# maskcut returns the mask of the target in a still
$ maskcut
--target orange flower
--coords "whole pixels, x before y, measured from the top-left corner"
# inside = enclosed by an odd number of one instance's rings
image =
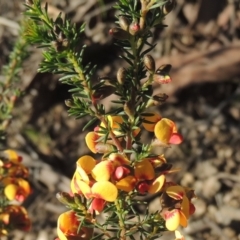
[[[169,119],[165,118],[163,118],[159,121],[158,121],[154,128],[154,133],[160,144],[166,145],[173,144],[180,144],[182,141],[183,140],[181,135],[177,132],[177,129],[175,123]]]
[[[71,189],[72,193],[76,193],[81,194],[87,199],[93,199],[90,207],[90,211],[102,212],[106,201],[108,202],[112,202],[116,200],[118,193],[116,186],[112,183],[108,181],[113,173],[115,167],[112,161],[104,161],[97,163],[97,161],[90,156],[87,155],[80,158],[77,162],[77,168],[71,182]]]
[[[72,178],[71,183],[71,189],[72,193],[77,193],[81,194],[81,190],[79,188],[78,183],[79,181],[83,181],[87,183],[88,184],[90,184],[91,180],[89,175],[90,175],[92,170],[95,166],[97,163],[97,161],[95,159],[88,155],[86,155],[79,158],[76,164],[77,166],[77,168]]]
[[[2,228],[2,232],[0,232],[0,237],[2,233],[3,234],[5,235],[8,234],[8,230],[15,229],[17,229],[25,231],[29,231],[30,229],[30,220],[27,214],[27,212],[25,208],[21,206],[15,205],[9,205],[2,209],[2,213],[0,215],[0,223]]]
[[[7,156],[7,157],[9,160],[10,161],[14,163],[20,163],[22,161],[22,157],[18,155],[15,151],[8,149],[9,150],[5,150],[4,152]]]
[[[172,81],[169,75],[169,73],[171,69],[171,65],[170,64],[167,64],[160,66],[156,71],[153,77],[154,81],[160,84],[166,84],[171,82]]]
[[[108,123],[110,128],[116,136],[118,136],[122,134],[122,132],[120,130],[120,124],[124,123],[123,122],[123,120],[121,116],[114,116],[108,115],[107,118]],[[106,128],[106,125],[102,122],[101,121],[100,127],[105,128]]]
[[[132,191],[135,187],[137,181],[135,177],[130,175],[128,176],[127,176],[121,179],[117,182],[116,183],[116,187],[120,190],[127,192],[128,192]]]
[[[85,140],[88,147],[93,153],[97,153],[96,144],[97,146],[97,141],[99,137],[99,136],[96,132],[92,131],[93,132],[90,132],[86,135]]]
[[[91,174],[93,178],[97,181],[108,181],[110,179],[111,175],[114,171],[115,168],[113,163],[109,161],[103,161],[101,162],[100,162],[92,169]]]
[[[129,165],[130,165],[130,161],[122,154],[118,153],[111,153],[108,158],[109,161],[114,162],[112,163],[116,166]]]
[[[150,192],[151,194],[159,192],[162,188],[165,182],[165,176],[163,175],[161,175],[157,177],[155,175],[155,171],[152,164],[151,163],[148,159],[145,159],[135,164],[134,175],[139,182],[137,188],[140,193]]]
[[[151,163],[155,169],[156,168],[162,166],[162,165],[167,163],[167,162],[163,154],[155,157],[147,158]]]
[[[135,164],[134,175],[138,180],[152,180],[154,178],[155,174],[154,169],[151,163],[146,159],[145,159],[140,162],[138,162]]]
[[[79,231],[78,230],[80,225],[80,221],[77,218],[77,217],[73,211],[70,211],[63,213],[59,216],[57,225],[57,229],[58,239],[61,240],[75,240],[73,239],[80,240],[87,240],[91,238],[93,233],[93,228],[81,227]]]
[[[161,120],[162,117],[157,113],[152,113],[151,112],[152,116],[144,116],[143,119],[143,126],[146,130],[150,132],[154,132],[154,128],[157,122]]]
[[[10,167],[9,167],[7,172],[8,174],[8,176],[20,178],[28,178],[29,174],[29,171],[28,170],[23,164],[19,163],[20,164],[14,164]]]
[[[16,199],[18,201],[23,202],[28,196],[31,192],[31,189],[29,183],[25,180],[21,178],[18,178],[9,177],[2,179],[1,183],[2,182],[5,186],[4,191],[6,197],[10,200]]]
[[[191,190],[184,189],[184,188],[178,185],[174,185],[176,186],[171,186],[166,189],[166,193],[168,197],[173,200],[169,200],[164,204],[168,204],[168,201],[171,205],[168,208],[172,210],[165,210],[164,213],[164,217],[166,221],[166,228],[170,231],[175,231],[180,224],[182,227],[186,227],[188,224],[188,220],[189,216],[193,214],[194,210],[193,211],[194,207],[193,204],[189,201],[191,201],[191,198],[195,196]]]
[[[118,191],[115,185],[111,182],[103,180],[99,182],[95,182],[91,187],[86,183],[83,181],[78,181],[77,183],[79,188],[87,200],[88,199],[93,199],[90,208],[89,207],[90,212],[96,211],[96,213],[98,213],[102,211],[104,207],[106,202],[114,202],[116,199],[118,195]]]

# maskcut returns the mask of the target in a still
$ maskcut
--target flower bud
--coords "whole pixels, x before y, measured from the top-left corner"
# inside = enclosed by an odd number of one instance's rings
[[[69,43],[67,39],[63,39],[63,41],[53,41],[51,42],[52,46],[55,50],[55,51],[60,52],[64,50],[68,45]]]
[[[73,107],[74,103],[73,105],[73,100],[72,99],[68,99],[66,100],[65,101],[65,105],[69,107]]]
[[[64,40],[65,36],[62,31],[60,31],[57,37],[58,41],[62,42]]]
[[[95,146],[95,150],[98,152],[96,153],[107,153],[113,151],[114,149],[113,145],[109,144],[107,144],[99,142],[99,144],[98,142]]]
[[[58,25],[54,24],[53,29],[54,32],[57,36],[59,34],[61,30]]]
[[[74,195],[74,200],[77,205],[77,208],[80,210],[85,210],[85,208],[83,204],[83,201],[80,195],[76,193]]]
[[[119,19],[119,24],[121,28],[125,31],[128,31],[129,25],[129,23],[128,18],[124,17],[125,16],[120,16]]]
[[[122,67],[118,69],[117,74],[117,79],[120,85],[121,84],[122,85],[125,81],[127,72],[125,68]]]
[[[71,197],[68,193],[64,192],[60,192],[56,194],[56,197],[58,200],[59,201],[65,205],[71,207],[76,207],[76,204],[73,197]]]
[[[129,33],[120,28],[113,28],[109,30],[109,34],[113,36],[115,38],[121,40],[125,40],[129,39]]]
[[[64,22],[61,16],[62,14],[61,12],[60,14],[55,21],[54,24],[59,26],[63,26]]]
[[[129,27],[129,33],[134,36],[138,33],[140,29],[140,25],[138,23],[134,22],[132,22]]]
[[[106,76],[103,77],[99,77],[99,80],[100,82],[104,82],[105,85],[112,85],[111,81],[112,83],[112,79],[110,77]]]
[[[168,0],[167,2],[163,7],[163,14],[166,15],[172,11],[176,4],[176,1],[174,0]]]
[[[134,119],[134,114],[135,112],[131,103],[130,102],[126,102],[124,105],[124,111],[132,121],[133,117]]]
[[[151,98],[148,100],[146,107],[147,108],[155,106],[158,106],[162,104],[167,100],[168,96],[168,95],[164,93],[160,93],[156,95],[155,95]]]
[[[100,87],[94,91],[92,96],[94,101],[103,99],[109,96],[115,92],[115,87],[111,85],[104,85]]]
[[[157,106],[162,104],[167,100],[168,96],[168,95],[164,93],[160,93],[156,95],[155,95],[150,99],[148,100],[147,105],[146,107],[149,108],[147,107]]]
[[[141,47],[143,43],[143,39],[141,38],[140,37],[137,41],[137,48],[140,48]]]
[[[157,167],[155,167],[156,171],[166,174],[166,171],[167,173],[170,169],[171,171],[172,165],[173,164],[167,163],[162,163],[160,161],[158,165],[154,165]],[[155,164],[157,161],[158,160],[155,160]]]
[[[64,48],[68,47],[69,43],[70,42],[66,39],[63,39],[62,44],[63,49]]]
[[[171,65],[170,64],[167,64],[163,65],[157,69],[153,77],[154,81],[159,83],[162,84],[166,84],[172,81],[169,75],[169,73],[171,69]]]
[[[154,100],[159,102],[162,103],[166,101],[168,97],[168,95],[164,93],[160,93],[158,94],[153,96],[153,98]]]
[[[169,74],[170,71],[172,66],[170,64],[166,64],[161,66],[156,70],[156,72],[154,73],[164,75],[165,74]]]
[[[138,192],[140,192],[142,194],[146,193],[149,189],[149,185],[145,182],[140,182],[137,187]]]
[[[155,72],[155,61],[151,55],[145,55],[143,60],[144,64],[148,71],[152,72],[151,73]]]
[[[33,5],[33,0],[25,0],[26,5],[30,5],[29,6]]]

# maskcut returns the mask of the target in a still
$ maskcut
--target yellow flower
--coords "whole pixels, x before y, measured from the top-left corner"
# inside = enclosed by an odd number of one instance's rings
[[[111,175],[113,172],[115,167],[114,166],[112,162],[108,161],[103,161],[99,163],[92,169],[91,174],[93,178],[97,181],[108,181],[110,179]]]
[[[163,118],[159,121],[158,121],[154,128],[154,132],[156,137],[159,141],[159,143],[164,145],[175,144],[180,144],[182,141],[183,140],[181,135],[177,132],[177,129],[175,123],[169,119],[165,118]]]
[[[127,176],[123,178],[117,182],[116,181],[116,186],[118,189],[123,191],[128,192],[132,191],[135,187],[136,182],[136,178],[134,176],[128,175],[130,176]]]
[[[66,212],[61,214],[58,219],[57,228],[58,240],[75,240],[73,239],[80,240],[87,240],[91,238],[93,233],[93,228],[81,227],[79,231],[80,222],[77,218],[74,211],[68,211]]]
[[[122,134],[120,130],[120,124],[124,123],[123,122],[123,120],[121,116],[114,116],[108,115],[107,117],[107,121],[110,128],[116,136],[120,135]],[[100,131],[101,129],[102,128],[106,128],[108,127],[104,124],[106,123],[101,122],[100,127]],[[102,135],[101,133],[98,135]]]
[[[25,208],[21,206],[15,205],[8,205],[2,209],[2,213],[0,215],[0,223],[1,221],[3,225],[0,226],[4,229],[0,229],[3,231],[1,232],[0,233],[0,237],[2,232],[2,234],[7,234],[8,232],[7,228],[8,229],[17,229],[25,231],[29,231],[31,226],[30,220],[27,214],[27,212]]]
[[[72,193],[76,193],[81,194],[87,199],[93,198],[89,211],[93,211],[100,212],[103,210],[106,200],[108,202],[112,202],[116,200],[118,193],[117,187],[112,183],[108,181],[110,179],[115,167],[112,161],[104,161],[97,163],[97,161],[90,156],[87,155],[80,158],[77,162],[77,168],[72,179],[71,184],[71,189]]]
[[[153,194],[159,192],[162,188],[165,182],[165,176],[163,175],[161,175],[157,177],[155,175],[155,171],[152,164],[149,159],[145,159],[135,164],[134,175],[138,181],[137,188],[137,189],[140,193],[144,193],[147,192]]]
[[[106,202],[114,202],[116,199],[118,195],[118,191],[115,185],[108,181],[104,181],[96,182],[92,185],[92,187],[87,184],[87,183],[83,181],[79,181],[76,183],[78,187],[86,199],[93,199],[91,205],[89,209],[92,214],[95,210],[97,214],[102,211],[104,207]]]
[[[93,132],[90,132],[86,135],[85,140],[88,147],[93,153],[97,153],[96,144],[97,146],[97,141],[99,137],[99,136],[96,132],[92,131]]]
[[[188,220],[189,216],[193,214],[195,208],[191,202],[191,198],[195,197],[195,196],[191,190],[185,189],[178,185],[174,185],[176,186],[171,186],[166,189],[166,195],[171,198],[167,200],[166,201],[166,197],[164,204],[166,205],[170,204],[169,209],[165,209],[164,212],[164,217],[166,221],[166,228],[170,231],[175,231],[180,224],[183,227],[187,227],[188,223]]]
[[[90,175],[92,170],[95,166],[97,163],[97,161],[95,159],[88,155],[86,155],[79,158],[76,164],[77,166],[76,170],[72,178],[71,183],[71,189],[72,193],[77,193],[81,194],[81,190],[79,188],[77,183],[80,181],[83,181],[87,183],[89,185],[91,180],[89,176]]]
[[[152,180],[155,176],[155,172],[153,167],[151,163],[146,159],[145,159],[140,162],[138,162],[135,164],[134,175],[138,180]]]
[[[14,151],[10,149],[6,150],[4,152],[7,156],[7,157],[11,162],[16,163],[20,163],[22,161],[22,157],[20,156]]]
[[[9,177],[2,179],[2,182],[4,186],[5,184],[4,192],[5,196],[10,200],[16,200],[22,202],[26,199],[31,192],[31,189],[29,183],[25,180],[21,178],[18,178]]]
[[[152,116],[144,116],[143,119],[143,123],[142,123],[144,128],[148,131],[150,132],[154,132],[154,128],[157,122],[161,120],[162,117],[157,113],[152,113],[151,112]]]

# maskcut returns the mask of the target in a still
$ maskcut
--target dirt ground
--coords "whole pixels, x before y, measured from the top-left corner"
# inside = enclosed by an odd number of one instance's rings
[[[169,27],[165,29],[155,29],[153,41],[158,43],[156,50],[152,53],[159,67],[162,63],[172,63],[172,69],[171,74],[173,81],[170,85],[163,86],[162,91],[169,95],[169,101],[158,109],[162,116],[167,117],[175,121],[184,138],[184,142],[179,146],[174,146],[164,152],[168,161],[181,168],[181,172],[173,176],[174,180],[195,190],[198,197],[195,201],[196,212],[190,220],[189,226],[182,230],[187,240],[240,240],[240,11],[239,0],[177,0],[177,7],[166,19],[166,23]],[[32,220],[32,229],[28,234],[16,231],[6,239],[20,240],[52,240],[56,235],[56,223],[58,215],[66,209],[55,198],[56,192],[69,190],[69,182],[75,168],[75,162],[80,156],[89,153],[85,145],[84,137],[86,133],[81,130],[84,120],[76,120],[68,116],[67,108],[64,104],[64,100],[70,97],[67,87],[58,82],[59,76],[37,73],[37,67],[41,59],[41,51],[35,48],[30,47],[30,56],[24,63],[21,73],[21,82],[20,86],[24,93],[17,103],[12,124],[8,131],[8,147],[16,149],[23,158],[31,173],[30,181],[34,191],[25,204]],[[92,62],[98,64],[97,76],[102,76],[106,75],[115,76],[117,67],[123,64],[117,57],[118,51],[108,34],[108,30],[113,26],[115,12],[112,8],[113,1],[81,0],[48,0],[50,9],[53,16],[62,11],[70,16],[73,22],[79,23],[86,21],[86,36],[85,43],[90,46],[87,55]],[[24,9],[23,1],[15,0],[0,0],[0,68],[7,63],[9,54],[18,35],[19,24]],[[156,209],[159,203],[157,198],[151,200],[150,209]],[[174,239],[173,235],[167,235],[160,239]]]

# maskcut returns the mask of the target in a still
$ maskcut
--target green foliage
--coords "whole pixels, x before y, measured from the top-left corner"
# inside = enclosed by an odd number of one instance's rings
[[[114,143],[115,147],[107,152],[104,156],[105,157],[116,151],[133,157],[132,166],[137,162],[141,162],[143,158],[152,157],[150,151],[151,145],[141,144],[139,136],[133,134],[141,125],[146,112],[148,100],[154,100],[152,96],[153,91],[152,86],[154,69],[148,69],[143,58],[156,46],[149,41],[152,36],[151,29],[156,26],[164,27],[162,22],[166,13],[165,5],[170,1],[142,0],[118,0],[114,8],[118,11],[117,20],[118,27],[112,29],[108,32],[116,39],[116,44],[122,51],[121,58],[125,60],[128,65],[127,69],[119,68],[116,79],[100,78],[96,84],[93,78],[96,67],[89,63],[84,66],[83,61],[86,46],[82,45],[84,25],[78,27],[60,14],[55,20],[50,18],[47,11],[47,3],[42,10],[40,0],[34,0],[26,5],[27,9],[25,15],[29,18],[25,36],[28,42],[44,49],[43,55],[44,59],[39,68],[39,72],[50,72],[56,74],[62,74],[60,81],[65,84],[69,85],[72,99],[66,100],[66,104],[69,108],[69,115],[79,118],[91,115],[92,118],[83,129],[90,127],[99,119],[105,127],[100,126],[98,132],[101,136],[96,142],[106,143],[110,138]],[[74,204],[72,208],[77,212],[82,226],[95,227],[101,232],[91,239],[112,239],[108,232],[114,232],[118,239],[135,239],[134,234],[138,233],[138,239],[157,239],[165,229],[164,222],[158,212],[149,214],[147,208],[143,219],[135,209],[136,204],[146,205],[146,203],[133,199],[138,195],[136,191],[127,194],[123,193],[113,204],[109,203],[104,210],[109,215],[104,223],[95,222],[90,224],[84,217],[85,211],[77,210],[75,202],[71,199],[68,207]],[[113,101],[116,107],[107,112],[101,100],[112,94],[118,95],[118,99]],[[122,116],[123,122],[118,124],[115,130],[122,134],[116,136],[111,128],[108,116]],[[119,140],[126,136],[126,145],[124,146]],[[143,84],[142,80],[147,77],[147,70],[150,74]]]
[[[11,121],[12,117],[12,113],[15,103],[16,99],[21,95],[21,91],[18,85],[20,78],[19,74],[22,67],[23,60],[28,56],[27,49],[26,51],[27,45],[26,41],[23,36],[24,35],[25,27],[26,22],[22,21],[22,26],[20,30],[18,38],[9,57],[9,63],[3,67],[1,72],[3,76],[3,80],[0,83],[0,148],[3,148],[5,144],[4,142],[5,140],[6,131]]]

